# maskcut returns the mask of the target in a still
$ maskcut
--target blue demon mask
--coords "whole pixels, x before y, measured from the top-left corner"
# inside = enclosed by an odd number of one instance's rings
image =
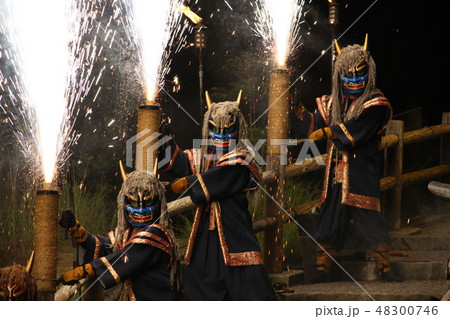
[[[154,222],[160,215],[160,201],[157,195],[150,194],[147,192],[143,194],[140,192],[137,194],[129,193],[125,194],[124,203],[124,207],[126,215],[128,220],[132,226],[147,226]]]
[[[228,123],[221,127],[215,123],[214,119],[211,115],[209,118],[209,126],[208,124],[210,142],[211,142],[210,146],[213,150],[227,152],[231,150],[232,142],[238,138],[239,130],[239,124],[238,119],[230,113]]]
[[[362,60],[356,64],[352,66],[345,72],[341,72],[339,75],[341,83],[343,89],[346,94],[359,94],[363,93],[366,87],[369,73],[368,63],[364,60]]]

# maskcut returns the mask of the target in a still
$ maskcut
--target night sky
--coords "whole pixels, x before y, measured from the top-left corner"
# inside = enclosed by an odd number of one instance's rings
[[[365,34],[369,33],[369,49],[377,66],[377,86],[390,101],[395,115],[422,107],[422,116],[420,127],[442,124],[442,112],[450,111],[450,106],[446,99],[450,87],[447,42],[449,29],[447,22],[450,3],[446,1],[434,1],[432,5],[410,1],[364,0],[339,1],[339,24],[336,33],[341,47],[356,43],[363,45]],[[227,87],[227,74],[217,69],[230,56],[240,56],[244,51],[264,61],[267,57],[262,53],[261,42],[244,20],[253,21],[253,13],[250,1],[228,0],[232,11],[223,0],[199,1],[198,6],[193,5],[192,9],[204,18],[204,22],[207,27],[207,47],[205,55],[205,89],[210,90],[216,87]],[[321,56],[322,51],[328,49],[331,42],[330,27],[328,23],[328,0],[316,0],[306,1],[304,22],[302,28],[302,43],[299,49],[291,54],[289,61],[291,83],[296,82],[291,89],[294,104],[301,101],[310,112],[316,109],[315,97],[330,93],[331,54],[329,50]],[[181,76],[183,88],[178,95],[189,110],[199,118],[197,62],[198,58],[195,49],[191,48],[179,53],[173,60],[172,70]],[[404,172],[414,171],[439,164],[440,138],[405,146],[404,153]],[[409,192],[408,200],[403,201],[404,211],[412,215],[419,211],[426,214],[434,211],[432,197],[426,189],[427,181],[404,189]],[[173,111],[177,141],[187,147],[191,144],[190,136],[200,136],[200,127],[192,123],[183,113]],[[261,99],[256,111],[256,117],[267,109],[267,100]],[[263,117],[255,126],[264,128],[268,118]],[[295,127],[295,118],[291,117],[290,128]],[[405,129],[410,125],[405,122]]]
[[[440,124],[442,111],[450,111],[446,97],[446,90],[449,86],[446,42],[448,38],[446,21],[450,6],[446,1],[435,1],[432,6],[414,2],[377,0],[379,1],[339,1],[339,22],[337,33],[341,47],[354,43],[363,44],[365,34],[369,33],[369,49],[377,65],[377,85],[391,102],[395,114],[419,107],[423,107],[423,125]],[[207,47],[204,60],[205,70],[205,90],[226,84],[217,69],[227,56],[239,55],[245,51],[261,57],[260,40],[245,22],[245,18],[252,23],[253,15],[250,1],[228,0],[231,10],[223,0],[205,1],[198,0],[198,4],[192,4],[192,9],[204,18],[204,23],[207,27]],[[315,97],[330,93],[330,50],[317,60],[322,50],[326,50],[330,43],[330,28],[328,22],[328,0],[315,0],[305,5],[305,22],[302,28],[302,44],[299,50],[292,54],[289,61],[291,69],[291,81],[297,80],[300,75],[304,74],[304,80],[297,81],[291,91],[295,102],[301,100],[306,107],[312,111],[315,107]],[[182,80],[183,88],[179,96],[193,112],[197,113],[198,93],[198,57],[194,48],[189,48],[174,56],[171,74],[179,74]],[[258,109],[257,116],[265,109]]]

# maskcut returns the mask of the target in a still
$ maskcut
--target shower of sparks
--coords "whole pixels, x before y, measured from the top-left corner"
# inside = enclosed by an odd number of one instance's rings
[[[49,0],[1,0],[1,33],[6,39],[9,45],[7,50],[9,63],[14,66],[14,70],[9,70],[10,74],[1,76],[4,83],[13,78],[14,91],[9,89],[7,101],[1,108],[11,123],[15,134],[25,153],[29,158],[37,161],[37,165],[41,167],[45,182],[53,182],[58,165],[62,165],[69,155],[68,147],[77,140],[78,136],[73,130],[74,120],[77,114],[76,105],[84,99],[92,86],[101,73],[94,78],[92,71],[93,62],[102,49],[96,36],[93,41],[84,43],[83,37],[94,30],[94,19],[100,11],[100,0],[91,1]]]
[[[26,100],[26,95],[22,84],[19,77],[17,49],[9,29],[8,20],[8,11],[5,4],[2,1],[0,9],[0,39],[1,37],[0,49],[0,114],[3,118],[2,123],[8,124],[14,128],[13,132],[16,138],[27,158],[32,158],[37,152],[37,128],[34,121],[34,111]],[[32,163],[33,169],[37,168],[37,163]]]
[[[264,45],[274,56],[278,66],[284,66],[287,60],[289,53],[297,47],[300,40],[300,20],[303,14],[304,0],[257,0],[254,4],[256,20],[254,27],[256,34],[261,37]]]
[[[230,10],[234,10],[233,9],[229,3],[225,0],[224,0],[225,4],[229,7]]]
[[[133,0],[129,5],[122,3],[123,11],[129,11],[129,15],[124,16],[124,23],[129,29],[129,37],[136,43],[140,57],[141,69],[140,67],[142,85],[145,91],[147,102],[154,101],[157,96],[159,91],[163,88],[166,76],[170,69],[171,58],[170,57],[171,51],[177,53],[183,46],[185,40],[182,36],[185,30],[189,27],[185,18],[185,23],[181,23],[183,15],[179,10],[183,1],[179,0],[156,1],[140,0]]]

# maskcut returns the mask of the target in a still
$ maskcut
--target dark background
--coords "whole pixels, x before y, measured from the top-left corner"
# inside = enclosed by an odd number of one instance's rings
[[[369,33],[369,49],[377,65],[377,80],[378,86],[390,101],[396,114],[418,107],[423,107],[424,125],[440,124],[442,111],[449,110],[446,100],[446,90],[449,86],[446,43],[449,39],[447,22],[450,3],[443,1],[434,1],[429,4],[406,1],[359,1],[337,1],[339,5],[339,22],[337,33],[341,47],[356,43],[363,44],[365,35]],[[260,54],[259,39],[244,21],[246,17],[250,22],[253,14],[249,1],[228,0],[228,3],[233,7],[233,11],[221,0],[200,1],[191,8],[204,18],[204,23],[207,27],[207,47],[204,60],[205,70],[205,89],[210,91],[213,87],[223,85],[223,75],[216,71],[227,56],[238,55],[242,52],[251,52],[256,55]],[[302,34],[302,47],[290,57],[291,79],[296,80],[320,55],[322,50],[328,49],[331,39],[328,18],[328,0],[317,0],[305,5],[306,16]],[[294,99],[301,99],[306,106],[313,110],[315,97],[330,93],[330,51],[328,50],[304,75],[304,81],[298,81],[293,88]],[[183,86],[180,96],[186,99],[192,98],[192,109],[198,94],[197,55],[193,47],[173,57],[172,71],[181,75]],[[236,30],[235,36],[230,35]],[[211,13],[215,14],[210,18]]]
[[[366,32],[369,36],[369,49],[377,66],[377,86],[390,101],[395,116],[421,107],[421,118],[417,114],[412,123],[405,123],[405,129],[415,125],[420,127],[441,124],[443,111],[450,111],[446,98],[450,82],[448,78],[449,70],[447,46],[449,28],[447,23],[450,4],[444,1],[422,2],[377,0],[379,1],[339,1],[339,23],[335,31],[341,47],[355,43],[363,45]],[[205,78],[204,83],[205,89],[211,92],[213,101],[234,98],[237,88],[228,84],[237,82],[237,75],[221,67],[231,57],[247,53],[264,62],[271,58],[265,53],[260,40],[245,21],[253,21],[253,8],[248,1],[229,0],[232,10],[222,0],[200,1],[191,5],[192,9],[204,18],[204,23],[207,27],[207,46],[204,58]],[[315,97],[330,93],[331,49],[321,56],[323,50],[327,50],[331,42],[331,28],[328,22],[329,5],[327,0],[306,1],[304,20],[301,31],[302,39],[300,48],[291,54],[288,63],[291,77],[293,105],[301,101],[309,111],[316,109]],[[180,75],[183,86],[178,96],[197,119],[201,118],[198,103],[198,54],[193,47],[179,53],[173,60],[172,72]],[[439,138],[406,146],[404,150],[404,173],[439,165]],[[420,214],[429,214],[435,212],[433,196],[426,189],[427,181],[411,186],[405,187],[403,207],[405,219]],[[200,128],[182,113],[171,111],[177,124],[174,128],[178,142],[190,148],[191,136],[200,136]],[[256,104],[255,116],[262,114],[267,109],[267,76],[271,66],[260,68],[261,97]],[[244,90],[243,108],[248,120],[252,118],[249,108],[249,92]],[[268,119],[264,116],[253,125],[264,129]],[[214,94],[218,87],[229,89],[229,95]],[[240,69],[251,63],[247,60],[240,64],[236,64],[232,69]],[[295,120],[291,115],[290,128],[295,127]],[[321,180],[321,174],[309,177]]]

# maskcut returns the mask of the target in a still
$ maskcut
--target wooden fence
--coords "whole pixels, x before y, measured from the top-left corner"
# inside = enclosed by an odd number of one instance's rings
[[[381,189],[385,194],[382,206],[390,228],[399,229],[401,225],[401,212],[402,190],[404,186],[438,178],[450,173],[450,112],[444,112],[442,119],[442,124],[403,133],[403,121],[391,121],[386,131],[386,135],[382,137],[378,150],[384,150],[384,176],[380,181]],[[433,167],[403,174],[403,149],[404,145],[415,143],[432,139],[441,137],[440,165]],[[324,168],[320,163],[326,162],[327,154],[321,155],[322,161],[318,161],[318,157],[303,161],[300,165],[292,164],[284,166],[284,178],[289,178],[301,175]],[[311,213],[313,209],[319,205],[319,199],[291,208],[279,203],[287,214],[281,214],[282,225],[297,215]],[[254,233],[271,229],[272,234],[275,226],[277,233],[282,233],[282,226],[280,229],[278,218],[271,216],[254,221],[253,226]],[[167,204],[170,215],[195,208],[189,197],[185,197]],[[272,185],[277,182],[280,173],[274,170],[263,171],[263,185]],[[278,260],[279,265],[266,266],[268,273],[280,272],[282,261]],[[278,243],[264,242],[265,250],[282,249]]]

